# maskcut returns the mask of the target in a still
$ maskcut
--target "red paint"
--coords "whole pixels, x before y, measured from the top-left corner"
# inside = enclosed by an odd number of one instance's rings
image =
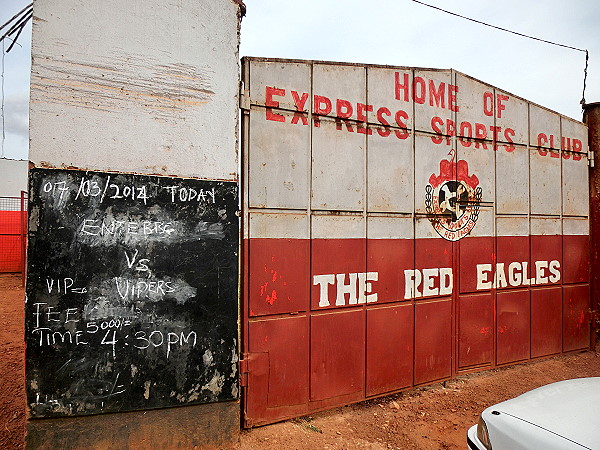
[[[488,139],[488,129],[490,130],[494,143],[494,149],[499,148],[497,143],[503,135],[505,143],[501,145],[505,151],[510,152],[514,151],[514,146],[508,145],[513,143],[512,137],[516,134],[512,128],[504,128],[497,126],[489,126],[479,123],[472,123],[464,121],[457,125],[453,120],[434,116],[431,120],[431,128],[434,133],[431,137],[431,141],[436,144],[441,144],[445,141],[446,145],[452,145],[451,137],[457,135],[456,131],[458,130],[458,140],[463,147],[470,147],[473,143],[472,139],[483,140]],[[487,143],[475,141],[475,148],[480,148],[487,149]]]
[[[404,278],[404,271],[414,267],[414,241],[409,239],[371,239],[367,241],[367,272],[379,272],[379,280],[377,283],[378,303],[382,303],[398,301],[403,301],[405,293]]]
[[[553,287],[551,288],[537,288],[531,290],[531,358],[560,353],[562,350],[562,291],[561,287]]]
[[[497,347],[496,364],[504,364],[529,359],[530,355],[530,294],[529,290],[512,290],[512,291],[497,292]]]
[[[493,92],[485,92],[483,96],[483,113],[487,116],[493,116],[494,106]]]
[[[413,84],[409,83],[409,74],[405,73],[395,72],[395,81],[394,88],[396,100],[402,100],[406,102],[411,98],[418,104],[425,104],[428,97],[429,99],[429,105],[438,107],[452,111],[460,111],[456,103],[456,95],[458,91],[458,87],[454,85],[448,85],[448,89],[446,89],[446,83],[433,80],[427,80],[418,76],[413,79]]]
[[[580,283],[589,281],[590,274],[589,241],[589,236],[585,235],[566,235],[562,237],[563,257],[562,278],[564,283]]]
[[[590,328],[589,315],[590,303],[589,299],[590,295],[588,284],[580,286],[565,286],[563,289],[563,351],[570,351],[588,348],[589,344]]]
[[[265,104],[267,107],[265,110],[266,115],[266,119],[279,122],[285,122],[285,118],[283,115],[274,113],[273,112],[272,108],[279,108],[279,102],[273,100],[273,96],[285,96],[285,90],[272,87],[266,85],[265,92]]]
[[[586,260],[579,257],[588,244],[585,236],[466,237],[455,244],[440,238],[414,239],[251,239],[244,244],[249,250],[249,283],[248,321],[250,358],[254,361],[247,395],[258,404],[249,406],[254,423],[265,423],[402,389],[451,377],[456,371],[500,365],[587,347],[589,335],[587,285],[579,281]],[[527,266],[525,278],[536,280],[536,261],[559,261],[562,278],[557,282],[540,286],[505,284],[499,289],[476,290],[476,264],[490,264],[488,280],[498,266],[510,277],[509,263],[518,262],[520,268]],[[328,285],[329,307],[318,307],[320,285],[313,285],[314,275],[332,274],[349,283],[349,274],[377,273],[377,280],[371,282],[370,293],[377,294],[377,302],[336,306],[336,284]],[[419,297],[405,299],[405,272],[420,273]],[[453,295],[438,293],[442,267],[451,270],[454,280]],[[542,277],[549,275],[549,268],[542,266]],[[424,296],[425,284],[431,294]],[[291,317],[275,316],[290,313]]]
[[[250,322],[249,326],[248,347],[249,355],[245,357],[249,360],[248,386],[252,388],[247,390],[248,397],[246,403],[246,420],[257,421],[272,421],[282,416],[303,414],[308,411],[309,375],[308,345],[309,347],[307,317],[291,317],[275,320],[262,320]]]
[[[540,285],[536,281],[539,275],[545,278],[550,276],[550,269],[543,267],[540,271],[536,270],[535,263],[537,261],[550,261],[555,260],[559,262],[561,269],[561,273],[563,272],[562,255],[562,236],[556,235],[533,235],[531,238],[531,259],[532,263],[529,268],[530,272],[530,278],[532,278],[532,285]],[[555,283],[549,282],[552,284],[560,284],[560,280]]]
[[[460,293],[477,292],[477,280],[473,269],[479,264],[493,264],[494,244],[494,237],[475,237],[469,236],[458,241],[459,257],[461,262],[459,266],[460,276]]]
[[[483,96],[483,113],[487,116],[493,117],[494,113],[494,105],[497,111],[496,115],[497,119],[502,117],[502,111],[506,109],[504,102],[509,100],[508,96],[501,94],[497,94],[495,98],[492,92],[486,91]]]
[[[332,104],[331,100],[327,97],[322,96],[318,95],[314,95],[314,99],[313,104],[314,114],[321,115],[328,115],[332,110]]]
[[[417,270],[420,270],[432,268],[452,268],[452,242],[442,239],[417,239],[415,242],[415,266]],[[436,278],[433,286],[434,289],[439,288],[439,279]]]
[[[460,297],[458,302],[459,316],[459,368],[464,368],[492,363],[493,359],[494,341],[494,335],[492,331],[494,326],[493,307],[493,298],[491,293],[463,296]]]
[[[412,385],[413,361],[414,306],[411,304],[373,309],[367,310],[366,396],[381,394],[404,388]]]
[[[497,94],[496,98],[497,100],[497,118],[501,118],[502,116],[502,111],[506,109],[506,107],[503,102],[509,100],[509,97],[505,95],[501,94]]]
[[[510,277],[510,273],[508,273],[510,264],[514,262],[520,262],[522,271],[522,263],[527,263],[527,267],[531,268],[530,249],[530,236],[498,236],[496,239],[496,262],[504,265],[504,267],[507,272],[507,277]],[[513,286],[510,282],[506,285],[497,289],[509,289],[522,288],[522,282],[520,286]],[[529,279],[531,276],[530,272],[527,273]]]
[[[439,301],[415,303],[415,347],[414,384],[421,384],[450,377],[452,370],[451,363],[452,359],[451,352],[452,345],[451,341],[452,303],[451,299],[443,299]]]
[[[353,109],[352,105],[349,101],[345,100],[337,99],[336,102],[336,114],[338,118],[348,118],[352,117],[353,113]]]
[[[304,311],[308,310],[310,290],[309,259],[310,241],[298,239],[250,239],[249,244],[250,253],[249,270],[249,287],[250,291],[249,306],[252,316],[256,316]]]
[[[362,398],[364,390],[364,374],[365,348],[364,344],[365,326],[365,313],[361,310],[344,311],[321,315],[311,317],[311,342],[310,357],[311,365],[310,388],[310,401],[317,401],[354,394]]]

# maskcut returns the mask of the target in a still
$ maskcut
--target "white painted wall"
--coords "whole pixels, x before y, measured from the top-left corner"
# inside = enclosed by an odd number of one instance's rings
[[[34,0],[30,121],[30,160],[38,167],[61,167],[228,180],[238,180],[237,135],[239,68],[238,50],[239,42],[240,6],[233,0],[164,1],[160,0],[105,0],[92,2],[84,0]]]
[[[0,159],[0,197],[20,197],[22,191],[27,191],[28,173],[28,161],[20,160]]]

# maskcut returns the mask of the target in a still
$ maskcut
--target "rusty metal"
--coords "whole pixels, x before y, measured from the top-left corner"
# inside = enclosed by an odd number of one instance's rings
[[[599,168],[595,166],[590,169],[589,174],[590,230],[590,270],[591,276],[590,280],[592,305],[591,303],[591,309],[596,311],[600,310],[600,238],[600,177]],[[584,105],[584,121],[588,126],[588,133],[589,150],[594,159],[599,160],[600,144],[600,103],[592,103]],[[594,346],[598,339],[598,332],[600,329],[600,322],[597,320],[592,322],[593,332],[591,338],[591,345]]]

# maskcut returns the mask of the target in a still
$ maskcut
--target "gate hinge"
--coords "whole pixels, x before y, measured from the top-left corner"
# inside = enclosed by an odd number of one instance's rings
[[[249,386],[248,385],[248,375],[249,371],[248,366],[248,355],[244,354],[242,359],[239,360],[239,378],[240,386],[245,387]]]
[[[250,108],[249,92],[250,91],[246,90],[244,82],[240,82],[239,99],[239,105],[240,109],[245,110],[249,110]]]
[[[588,163],[589,167],[594,168],[595,166],[595,156],[594,152],[589,149],[589,146],[587,154],[588,158]]]
[[[597,324],[597,326],[595,327],[600,327],[600,311],[594,310],[589,310],[589,316],[591,325],[592,324]]]

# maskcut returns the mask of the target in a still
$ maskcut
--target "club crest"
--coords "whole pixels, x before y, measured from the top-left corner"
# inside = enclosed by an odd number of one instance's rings
[[[443,238],[450,241],[457,241],[468,235],[475,226],[478,218],[482,192],[478,178],[475,174],[469,175],[468,161],[462,160],[455,161],[455,150],[450,152],[451,160],[441,160],[439,174],[432,173],[426,186],[426,193],[425,204],[429,219],[437,233]]]

